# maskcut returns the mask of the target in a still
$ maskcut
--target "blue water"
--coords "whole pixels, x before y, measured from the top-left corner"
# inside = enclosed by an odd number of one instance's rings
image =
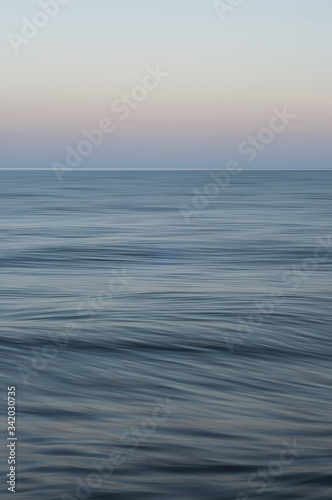
[[[228,186],[186,220],[178,206],[192,207],[195,187],[201,191],[211,180],[207,172],[71,172],[59,183],[53,172],[2,172],[0,178],[2,224],[0,235],[1,374],[2,400],[6,398],[7,385],[17,386],[17,492],[7,497],[22,500],[90,499],[97,500],[248,500],[316,500],[331,499],[332,400],[331,393],[332,205],[331,200],[332,172],[245,172],[233,177]],[[2,496],[6,499],[6,423],[4,419],[1,448]]]

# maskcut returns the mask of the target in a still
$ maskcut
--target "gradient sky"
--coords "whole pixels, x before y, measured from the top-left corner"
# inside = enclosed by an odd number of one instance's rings
[[[110,105],[114,100],[140,83],[146,73],[146,66],[159,66],[170,75],[159,88],[151,93],[127,119],[117,123],[116,130],[80,164],[85,168],[223,168],[227,161],[238,158],[237,146],[250,135],[254,135],[269,123],[273,108],[285,106],[298,117],[249,165],[243,164],[243,168],[331,168],[332,104],[331,100],[332,76],[331,52],[332,42],[332,2],[328,0],[245,0],[221,21],[211,0],[72,0],[31,40],[15,54],[8,39],[8,32],[20,34],[25,16],[31,19],[40,8],[37,0],[0,0],[1,15],[0,22],[1,37],[0,54],[3,67],[0,83],[0,168],[50,168],[53,161],[64,162],[66,145],[75,146],[82,138],[82,129],[95,127],[105,117],[114,118]]]

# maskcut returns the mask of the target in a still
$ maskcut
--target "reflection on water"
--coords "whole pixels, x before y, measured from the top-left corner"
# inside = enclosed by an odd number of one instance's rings
[[[103,482],[85,493],[87,499],[147,500],[291,499],[312,500],[327,498],[332,485],[330,473],[331,427],[331,323],[332,247],[326,249],[329,258],[318,263],[308,275],[301,266],[306,259],[312,258],[319,238],[331,234],[331,173],[293,172],[242,172],[217,199],[186,224],[178,207],[192,199],[192,189],[208,182],[207,172],[74,172],[60,185],[52,172],[1,172],[1,208],[3,216],[0,261],[2,276],[0,292],[1,322],[2,388],[15,384],[18,392],[18,500],[78,498],[74,490],[104,463],[118,462],[110,476],[104,468]],[[271,290],[282,287],[283,301],[274,304],[273,314],[263,313],[263,321],[239,338],[239,324],[246,324],[269,299]],[[296,288],[281,277],[293,268],[303,275]]]

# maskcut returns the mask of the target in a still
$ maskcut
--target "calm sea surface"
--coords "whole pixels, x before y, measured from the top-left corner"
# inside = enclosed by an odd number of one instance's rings
[[[332,334],[331,330],[332,268],[332,172],[248,172],[237,175],[222,193],[196,211],[193,207],[194,189],[201,191],[211,180],[207,172],[190,171],[176,172],[71,172],[60,183],[53,172],[1,172],[0,179],[2,225],[0,235],[1,385],[2,417],[6,415],[7,386],[16,385],[17,411],[17,493],[8,497],[20,500],[229,500],[331,500],[332,410]],[[3,417],[1,452],[1,497],[7,498],[7,430]],[[178,208],[181,204],[194,211],[188,224]]]

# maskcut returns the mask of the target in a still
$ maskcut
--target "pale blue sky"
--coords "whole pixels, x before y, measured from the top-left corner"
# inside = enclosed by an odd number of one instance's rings
[[[113,168],[133,162],[152,165],[158,160],[164,167],[168,163],[207,168],[235,153],[237,144],[266,125],[274,107],[287,105],[297,116],[296,122],[271,147],[257,165],[276,168],[280,162],[288,161],[294,167],[326,168],[330,163],[331,106],[331,41],[332,2],[327,0],[245,0],[221,22],[211,0],[72,0],[25,45],[21,45],[16,55],[8,39],[8,32],[21,33],[23,16],[31,19],[40,8],[37,0],[0,0],[1,15],[0,26],[2,39],[0,54],[4,69],[0,83],[1,166],[26,166],[32,163],[46,168],[54,158],[62,155],[65,146],[80,137],[81,129],[109,115],[110,104],[121,94],[129,91],[141,82],[146,66],[159,64],[170,75],[166,82],[145,101],[120,128],[109,144],[104,144],[86,163],[87,167],[111,161]],[[131,143],[136,145],[135,158],[128,151]]]

